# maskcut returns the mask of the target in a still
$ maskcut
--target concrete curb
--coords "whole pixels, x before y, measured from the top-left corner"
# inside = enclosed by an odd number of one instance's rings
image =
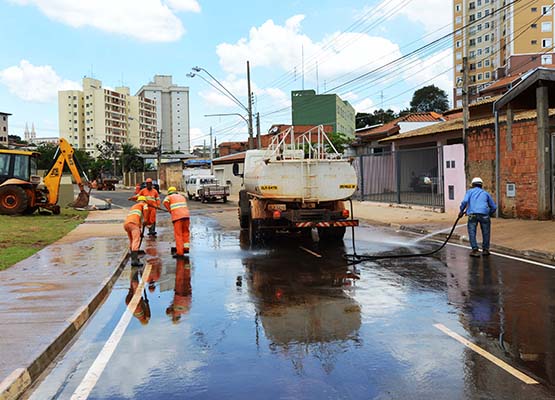
[[[537,262],[554,264],[555,260],[555,253],[552,253],[535,250],[519,250],[495,244],[492,243],[490,249],[495,252],[507,255],[526,259]],[[361,219],[361,221],[375,225],[389,227],[398,230],[424,235],[431,234],[432,231],[394,223],[385,223],[380,221],[376,221]],[[462,243],[468,244],[469,240],[466,236],[453,233],[451,240],[457,240]],[[433,239],[440,239],[445,240],[449,235],[445,233],[441,233],[430,237]]]
[[[70,318],[66,320],[67,325],[54,341],[26,368],[19,368],[15,370],[5,379],[0,384],[0,400],[9,400],[16,399],[29,388],[74,337],[89,318],[110,293],[112,288],[119,277],[129,257],[127,248],[120,258],[111,276],[108,276],[101,284],[98,291],[87,300],[87,304],[80,307]]]

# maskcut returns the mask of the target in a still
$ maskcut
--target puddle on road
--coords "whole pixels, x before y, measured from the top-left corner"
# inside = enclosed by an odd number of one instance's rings
[[[509,379],[494,365],[468,351],[433,327],[434,323],[441,322],[499,357],[550,384],[555,377],[555,355],[550,345],[554,326],[555,281],[552,272],[497,258],[469,260],[464,249],[448,248],[437,258],[416,259],[364,264],[356,271],[347,266],[342,256],[349,248],[349,240],[333,249],[299,238],[279,238],[252,251],[242,242],[239,232],[223,232],[206,216],[194,216],[192,250],[188,260],[174,260],[169,254],[173,238],[167,222],[161,222],[158,240],[145,240],[145,260],[153,267],[146,284],[125,335],[91,395],[91,399],[124,398],[178,398],[184,393],[193,398],[247,398],[262,393],[269,398],[408,398],[417,393],[430,398],[484,397],[511,398],[515,393],[524,398],[548,398],[544,387],[529,388]],[[132,296],[138,286],[141,269],[125,269],[118,283],[122,289],[116,292],[99,314],[112,312],[113,316],[105,316],[106,327],[95,333],[88,346],[98,347],[105,342],[121,313],[121,308]],[[404,237],[390,234],[378,229],[361,229],[357,237],[361,252],[391,251],[400,244],[407,245]],[[97,353],[92,351],[72,373],[61,395],[71,394]],[[319,258],[299,249],[301,245],[323,256]]]

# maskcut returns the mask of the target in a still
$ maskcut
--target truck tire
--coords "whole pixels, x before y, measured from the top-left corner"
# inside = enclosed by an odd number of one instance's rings
[[[318,228],[318,234],[320,241],[327,242],[338,242],[342,241],[346,231],[346,227],[332,227],[330,228]]]
[[[223,196],[223,203],[227,203],[227,196]]]
[[[244,189],[239,192],[239,200],[238,204],[239,208],[239,213],[240,227],[245,230],[249,228],[250,206],[250,204],[247,193]]]
[[[0,214],[16,215],[24,213],[28,206],[28,198],[27,194],[24,189],[18,186],[12,185],[8,185],[0,188]]]
[[[189,193],[187,193],[187,196],[189,200],[193,200],[194,198],[194,196]]]
[[[259,236],[259,232],[258,231],[256,222],[249,216],[248,220],[248,224],[249,242],[251,247],[257,245]]]

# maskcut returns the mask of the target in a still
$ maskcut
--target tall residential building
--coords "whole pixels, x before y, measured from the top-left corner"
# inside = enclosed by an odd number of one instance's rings
[[[498,0],[454,0],[454,28],[456,32],[454,36],[454,94],[455,106],[462,106],[462,76],[463,58],[467,57],[469,69],[469,97],[472,102],[480,97],[480,91],[488,86],[494,81],[508,75],[515,75],[543,65],[553,64],[554,17],[553,2],[542,0],[512,2],[508,7],[509,2]]]
[[[68,140],[74,147],[85,150],[92,155],[98,155],[97,145],[104,142],[113,143],[118,147],[125,143],[129,143],[143,151],[157,148],[155,101],[130,96],[128,87],[120,87],[110,90],[102,87],[102,82],[92,78],[83,78],[83,90],[60,91],[58,95],[59,121],[60,136]]]
[[[190,152],[190,129],[189,106],[189,88],[181,86],[174,85],[172,81],[172,76],[166,75],[155,75],[152,82],[140,88],[136,95],[155,100],[156,102],[156,110],[158,117],[158,123],[157,128],[161,133],[161,143],[163,152],[171,152],[173,151]]]
[[[355,111],[348,101],[345,101],[335,94],[318,94],[313,90],[291,91],[292,105],[292,123],[294,126],[299,125],[332,125],[335,131],[354,137],[355,129]]]
[[[8,137],[9,133],[8,126],[8,117],[13,114],[8,113],[0,112],[0,145],[5,146],[9,145],[8,144]]]

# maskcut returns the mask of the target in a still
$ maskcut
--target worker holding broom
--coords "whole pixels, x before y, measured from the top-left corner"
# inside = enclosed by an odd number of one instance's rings
[[[137,196],[137,203],[131,207],[124,223],[124,228],[128,235],[131,254],[132,266],[137,267],[141,267],[143,264],[139,261],[138,254],[141,241],[144,231],[143,229],[145,218],[148,212],[147,199],[143,196]]]
[[[174,233],[176,244],[176,254],[177,258],[183,258],[185,254],[189,253],[190,241],[190,233],[189,229],[190,223],[190,215],[186,199],[184,196],[178,193],[176,187],[170,187],[168,190],[168,194],[165,198],[163,203],[167,210],[170,212],[174,229]]]
[[[147,178],[145,182],[146,183],[146,187],[140,190],[136,195],[129,198],[129,200],[135,201],[139,196],[144,196],[146,200],[149,207],[147,214],[146,213],[145,225],[149,227],[148,236],[156,236],[156,214],[157,208],[160,208],[160,199],[158,191],[153,187],[153,182],[151,178]]]

